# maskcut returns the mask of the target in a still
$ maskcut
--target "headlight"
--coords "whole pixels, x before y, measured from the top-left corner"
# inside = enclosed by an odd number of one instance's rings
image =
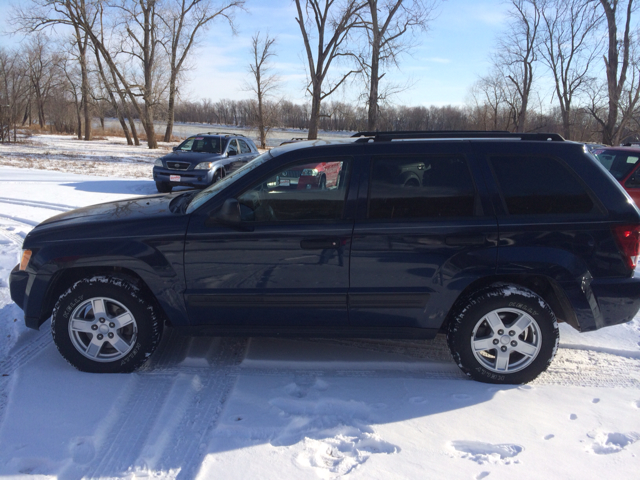
[[[201,162],[203,163],[199,163],[195,168],[197,170],[208,170],[212,168],[213,163],[211,162]]]
[[[312,169],[306,168],[308,169],[303,169],[301,176],[317,176],[319,172],[318,171],[317,169]]]
[[[163,166],[163,161],[161,159],[157,159],[156,161],[155,159],[154,166],[158,166],[163,167],[164,165]]]
[[[22,253],[22,257],[20,263],[20,268],[18,268],[22,271],[26,270],[26,268],[32,255],[32,251],[30,250],[23,250]]]

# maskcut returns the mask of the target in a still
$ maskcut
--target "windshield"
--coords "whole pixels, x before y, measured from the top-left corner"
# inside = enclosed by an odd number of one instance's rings
[[[637,163],[640,158],[640,152],[632,152],[634,153],[601,150],[593,152],[602,165],[618,180],[624,179],[631,171]]]
[[[178,146],[176,150],[180,151],[202,153],[222,153],[221,140],[219,137],[207,137],[197,136],[195,137],[190,137]]]
[[[212,185],[198,193],[191,201],[186,211],[187,215],[192,212],[213,197],[219,192],[254,169],[274,157],[268,150],[234,172],[226,176]]]

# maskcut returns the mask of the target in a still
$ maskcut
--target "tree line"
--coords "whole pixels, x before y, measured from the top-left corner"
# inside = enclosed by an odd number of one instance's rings
[[[244,0],[86,0],[28,0],[11,14],[16,33],[28,35],[28,40],[15,49],[0,49],[0,141],[16,140],[17,126],[34,123],[77,134],[78,138],[91,139],[93,118],[116,117],[129,144],[141,143],[135,120],[139,121],[150,148],[157,148],[156,120],[165,122],[164,141],[171,140],[174,121],[222,124],[255,127],[263,147],[270,129],[277,127],[307,130],[308,139],[317,138],[318,130],[445,130],[462,129],[559,132],[569,139],[616,144],[638,131],[640,87],[640,40],[635,19],[637,0],[509,0],[506,29],[496,41],[489,71],[474,81],[466,106],[427,107],[393,105],[393,94],[407,87],[386,82],[385,75],[401,63],[403,56],[415,47],[434,20],[439,0],[295,0],[295,17],[306,58],[308,104],[296,104],[278,96],[280,80],[271,62],[276,54],[277,38],[255,32],[248,55],[246,89],[252,98],[236,101],[222,99],[193,101],[179,97],[180,88],[188,78],[189,59],[213,22],[222,22],[235,32],[235,19],[249,8]],[[334,101],[331,96],[349,83],[364,86],[356,104]],[[542,100],[551,96],[552,104]]]

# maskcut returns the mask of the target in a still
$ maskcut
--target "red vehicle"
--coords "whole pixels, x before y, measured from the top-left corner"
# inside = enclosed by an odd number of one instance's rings
[[[296,189],[322,189],[336,187],[339,182],[339,177],[342,167],[342,162],[321,162],[321,163],[305,165],[301,172]]]
[[[640,205],[640,147],[608,147],[606,148],[597,149],[592,152],[600,162],[622,185],[636,203]]]

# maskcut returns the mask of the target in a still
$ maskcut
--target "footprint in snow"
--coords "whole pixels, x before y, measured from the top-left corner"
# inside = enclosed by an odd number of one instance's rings
[[[571,419],[569,420],[576,420],[578,418],[576,414],[571,414],[569,418]]]
[[[467,400],[471,398],[471,396],[466,394],[454,394],[452,397],[456,400],[462,401],[463,400]]]
[[[596,404],[600,402],[600,399],[598,398],[594,398],[593,400],[592,398],[592,403]]]
[[[86,464],[90,462],[95,456],[95,449],[92,438],[77,438],[73,440],[70,448],[73,461],[78,464]]]
[[[417,397],[411,397],[409,400],[410,403],[417,404],[424,404],[428,403],[428,400],[426,398],[419,396],[415,396]]]
[[[520,462],[515,457],[523,451],[524,447],[514,444],[498,444],[496,445],[482,442],[472,441],[454,441],[450,444],[454,451],[457,457],[473,461],[481,465],[486,464],[499,464],[506,465]]]
[[[297,398],[305,398],[311,390],[320,391],[325,391],[328,387],[327,383],[313,375],[296,375],[294,378],[294,382],[285,387],[285,391],[291,396]]]
[[[640,409],[640,400],[639,400],[635,402],[634,406],[639,409]]]
[[[632,432],[626,434],[614,432],[615,433],[598,432],[586,435],[594,440],[594,441],[590,448],[594,453],[599,455],[610,454],[619,452],[640,439],[640,433]]]
[[[490,475],[490,472],[484,471],[483,471],[475,477],[475,480],[481,480],[485,478]]]
[[[549,440],[555,437],[555,435],[551,434],[549,434],[544,437],[545,440]]]

